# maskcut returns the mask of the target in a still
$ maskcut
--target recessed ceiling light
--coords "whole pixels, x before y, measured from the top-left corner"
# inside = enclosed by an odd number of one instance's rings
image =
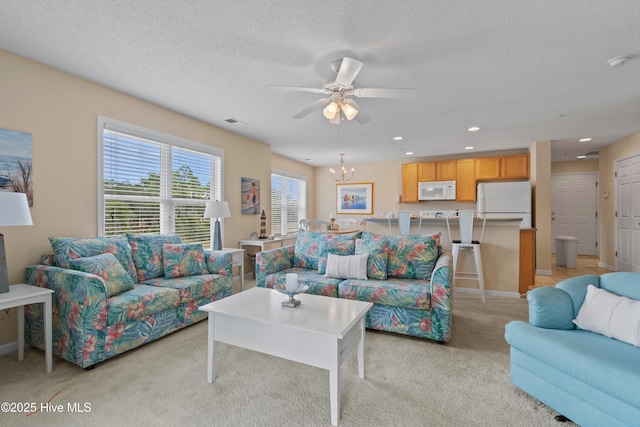
[[[466,150],[471,150],[476,148],[473,146],[467,146],[463,148]]]
[[[586,155],[581,155],[576,157],[579,159],[583,159],[587,157]]]
[[[475,126],[473,126],[469,128],[468,129],[469,132],[474,132],[479,130],[482,128]]]
[[[399,141],[404,139],[404,137],[402,136],[395,136],[397,137],[393,137],[394,142],[395,141]]]
[[[410,151],[405,153],[405,154],[409,156],[414,155],[414,152]]]
[[[578,142],[588,142],[592,140],[592,138],[583,138],[578,140],[580,141]]]

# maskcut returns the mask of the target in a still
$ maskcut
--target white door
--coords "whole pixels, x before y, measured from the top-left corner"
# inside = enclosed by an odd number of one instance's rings
[[[597,173],[592,173],[578,173],[552,174],[552,236],[565,235],[578,237],[578,255],[597,255]],[[553,244],[555,253],[555,238]]]
[[[617,162],[617,167],[616,171],[617,179],[616,210],[616,230],[618,254],[617,261],[617,271],[640,272],[640,155],[634,157]]]

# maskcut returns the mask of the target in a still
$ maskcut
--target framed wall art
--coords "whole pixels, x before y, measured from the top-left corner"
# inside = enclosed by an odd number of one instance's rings
[[[351,183],[347,184],[336,184],[336,214],[373,214],[373,183]]]
[[[29,202],[29,206],[33,206],[32,157],[32,134],[0,128],[0,191],[17,192],[26,193]]]
[[[260,214],[261,210],[260,205],[260,180],[256,179],[241,177],[241,210],[242,214]]]

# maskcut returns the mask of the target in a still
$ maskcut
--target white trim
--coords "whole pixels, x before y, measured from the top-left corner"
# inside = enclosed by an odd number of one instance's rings
[[[0,356],[12,353],[18,351],[18,341],[14,341],[3,345],[0,345]]]
[[[516,292],[498,291],[494,290],[485,290],[486,295],[496,296],[503,297],[516,298],[521,299],[520,293]],[[480,290],[476,288],[466,288],[454,287],[453,292],[480,294]]]
[[[307,181],[307,177],[303,175],[302,175],[277,169],[272,169],[271,172],[273,174],[280,175],[286,177],[292,178],[304,181],[306,182]]]
[[[599,262],[598,265],[601,268],[603,268],[613,272],[617,271],[615,267],[613,266],[611,266],[602,262]]]
[[[553,271],[552,270],[548,270],[536,269],[535,274],[538,275],[547,275],[549,276],[553,275]]]

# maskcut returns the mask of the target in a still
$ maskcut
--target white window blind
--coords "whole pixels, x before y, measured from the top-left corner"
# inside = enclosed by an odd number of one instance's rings
[[[306,218],[306,178],[279,171],[272,171],[271,180],[271,232],[275,235],[285,235],[297,232],[299,227],[299,221]]]
[[[128,233],[178,233],[185,243],[202,243],[206,248],[211,246],[211,221],[203,218],[206,202],[211,199],[222,200],[222,154],[220,150],[117,122],[103,121],[99,125],[101,148],[99,153],[102,166],[100,180],[102,184],[100,214],[101,235],[114,235]]]

